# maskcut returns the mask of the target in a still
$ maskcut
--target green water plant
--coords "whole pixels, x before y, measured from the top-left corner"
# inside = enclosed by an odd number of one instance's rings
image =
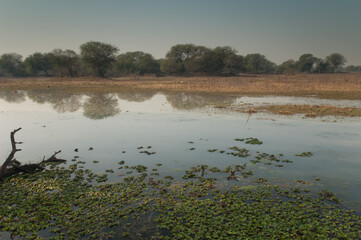
[[[146,151],[141,151],[138,153],[143,153],[149,155],[157,154],[155,153],[157,152],[152,152],[145,150]]]
[[[69,165],[56,165],[49,162],[43,165],[45,170],[31,173],[24,172],[3,179],[0,183],[0,233],[9,234],[11,239],[191,239],[359,239],[361,235],[361,216],[343,206],[342,201],[333,193],[326,189],[316,190],[307,181],[298,180],[285,184],[279,185],[264,177],[253,175],[249,162],[225,166],[221,168],[200,164],[192,166],[184,172],[183,177],[168,176],[162,177],[157,169],[142,165],[126,166],[115,176],[119,179],[109,181],[107,174],[96,174],[91,170],[85,168],[84,161],[76,161]],[[253,160],[256,165],[262,162],[279,164],[282,160],[281,155],[258,153]],[[235,147],[232,152],[249,152]],[[112,168],[105,171],[112,174]]]
[[[121,182],[107,183],[107,175],[95,175],[88,169],[79,169],[77,164],[70,168],[62,168],[58,167],[34,174],[25,174],[3,181],[0,186],[0,231],[10,233],[12,237],[24,238],[79,239],[112,239],[116,238],[139,239],[146,236],[158,239],[247,239],[356,239],[361,233],[361,217],[348,210],[342,208],[335,195],[325,189],[316,197],[306,189],[295,187],[286,189],[272,184],[265,178],[257,178],[255,184],[243,187],[236,184],[225,188],[220,186],[213,177],[200,177],[208,170],[214,174],[221,174],[218,170],[236,177],[238,171],[248,171],[246,165],[230,166],[223,170],[205,165],[194,166],[185,172],[184,182],[176,182],[172,176],[166,176],[164,181],[146,175],[147,167],[140,165],[128,167],[139,170],[136,175],[123,176]],[[138,223],[149,228],[140,229]],[[92,181],[103,183],[98,185]]]
[[[248,138],[237,138],[233,140],[238,141],[239,141],[243,142],[247,144],[256,145],[260,145],[264,143],[257,138],[250,137]]]
[[[311,152],[303,152],[299,154],[295,154],[295,156],[304,157],[310,157],[314,154]]]

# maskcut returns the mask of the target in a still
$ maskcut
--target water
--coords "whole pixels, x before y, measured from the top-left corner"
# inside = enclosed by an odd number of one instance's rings
[[[143,164],[152,169],[159,163],[163,164],[159,169],[161,174],[181,177],[186,169],[197,164],[205,164],[222,168],[234,164],[247,164],[256,173],[248,181],[267,176],[274,184],[289,184],[298,179],[309,181],[311,186],[318,189],[327,188],[336,194],[345,206],[360,210],[361,192],[361,123],[358,118],[324,122],[320,119],[302,119],[298,117],[285,117],[252,115],[251,118],[246,114],[217,111],[209,105],[240,103],[247,99],[251,102],[280,102],[280,97],[270,97],[253,99],[245,96],[180,93],[132,92],[106,93],[81,93],[41,91],[2,91],[0,97],[0,159],[5,159],[11,150],[9,132],[19,127],[24,128],[16,134],[16,139],[23,142],[21,152],[16,153],[16,158],[23,163],[41,161],[44,155],[49,156],[59,149],[63,152],[58,157],[71,160],[74,156],[79,156],[79,160],[86,161],[86,166],[100,173],[111,168],[117,170],[109,177],[110,182],[120,180],[117,161],[123,160],[129,165]],[[293,163],[284,163],[282,168],[260,164],[253,165],[249,162],[257,155],[256,151],[272,154],[284,154],[283,159],[290,159]],[[227,150],[233,146],[244,147],[250,150],[252,156],[245,158],[238,158],[217,152],[211,153],[207,149]],[[249,145],[234,141],[234,138],[256,137],[263,141],[263,145]],[[313,157],[294,157],[294,153],[313,152]],[[332,104],[349,105],[358,105],[355,101],[339,102],[331,101]],[[156,152],[153,156],[139,152],[144,149]],[[316,104],[313,100],[302,99],[303,102],[311,101]],[[284,103],[289,98],[283,98]],[[75,147],[80,152],[74,152]],[[95,150],[88,150],[91,146]],[[92,163],[97,159],[99,163]],[[320,181],[313,180],[320,177]]]
[[[292,104],[301,105],[329,105],[337,107],[361,107],[361,100],[341,100],[321,99],[310,96],[311,97],[301,97],[279,96],[272,96],[254,97],[244,96],[237,98],[236,102],[240,104],[257,106],[272,105]]]

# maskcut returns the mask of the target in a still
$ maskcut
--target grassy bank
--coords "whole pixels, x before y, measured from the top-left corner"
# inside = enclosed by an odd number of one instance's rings
[[[40,89],[48,88],[52,89],[79,89],[95,91],[113,91],[119,89],[146,90],[169,91],[203,92],[212,93],[232,93],[252,95],[272,95],[295,96],[305,96],[314,95],[321,98],[332,99],[361,99],[361,74],[357,73],[343,73],[341,74],[306,74],[284,75],[244,75],[233,77],[176,77],[130,76],[106,79],[85,77],[69,78],[61,78],[57,77],[45,78],[8,78],[4,77],[0,78],[0,89],[7,90],[17,90]]]

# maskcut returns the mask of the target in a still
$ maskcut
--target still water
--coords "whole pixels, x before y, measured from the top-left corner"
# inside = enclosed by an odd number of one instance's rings
[[[129,165],[141,164],[153,168],[158,162],[163,164],[159,170],[161,174],[175,176],[180,178],[189,167],[201,164],[223,168],[235,164],[246,164],[254,171],[254,175],[247,179],[246,184],[260,177],[266,177],[276,184],[291,184],[299,180],[305,180],[310,182],[311,187],[318,189],[325,188],[335,193],[344,205],[360,211],[361,193],[361,118],[329,119],[303,119],[299,117],[281,117],[262,114],[251,115],[221,111],[211,106],[222,104],[238,104],[247,103],[254,104],[311,102],[315,104],[333,104],[339,106],[360,106],[358,101],[330,101],[307,98],[265,97],[254,98],[245,96],[180,93],[132,92],[104,93],[82,93],[42,91],[1,91],[0,99],[0,159],[5,159],[11,150],[9,132],[19,127],[23,128],[16,136],[17,141],[22,141],[22,151],[15,154],[18,160],[25,163],[40,161],[44,155],[49,156],[59,149],[63,152],[58,157],[71,160],[75,156],[86,162],[86,166],[100,173],[112,168],[116,172],[108,177],[110,182],[119,180],[118,162],[123,160]],[[283,159],[289,159],[293,163],[285,163],[281,168],[273,165],[255,164],[249,162],[257,155],[257,151],[272,154],[284,154]],[[219,153],[234,146],[250,149],[251,157],[241,158]],[[253,137],[263,141],[263,145],[247,145],[233,139]],[[296,157],[303,152],[313,152],[312,157]],[[155,154],[149,155],[140,152],[148,147]],[[209,153],[208,149],[218,149]],[[95,165],[94,160],[100,161]]]

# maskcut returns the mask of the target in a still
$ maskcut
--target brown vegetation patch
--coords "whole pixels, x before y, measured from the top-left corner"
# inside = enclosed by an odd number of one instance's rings
[[[334,116],[357,117],[361,117],[361,108],[351,107],[347,107],[341,108],[333,106],[327,105],[300,105],[289,104],[285,105],[278,105],[260,106],[252,108],[252,113],[259,112],[266,112],[274,114],[287,115],[302,114],[306,117],[311,117]],[[242,109],[241,112],[249,113],[249,109]]]
[[[232,77],[180,77],[130,76],[107,79],[103,78],[80,77],[74,78],[62,78],[58,77],[48,78],[0,78],[0,89],[14,89],[18,90],[51,88],[60,89],[67,89],[76,88],[94,90],[105,90],[130,89],[137,90],[141,89],[171,91],[196,92],[223,93],[232,93],[254,95],[272,95],[301,96],[314,95],[321,98],[336,99],[361,99],[361,73],[344,73],[342,74],[321,74],[269,75],[243,75]]]

